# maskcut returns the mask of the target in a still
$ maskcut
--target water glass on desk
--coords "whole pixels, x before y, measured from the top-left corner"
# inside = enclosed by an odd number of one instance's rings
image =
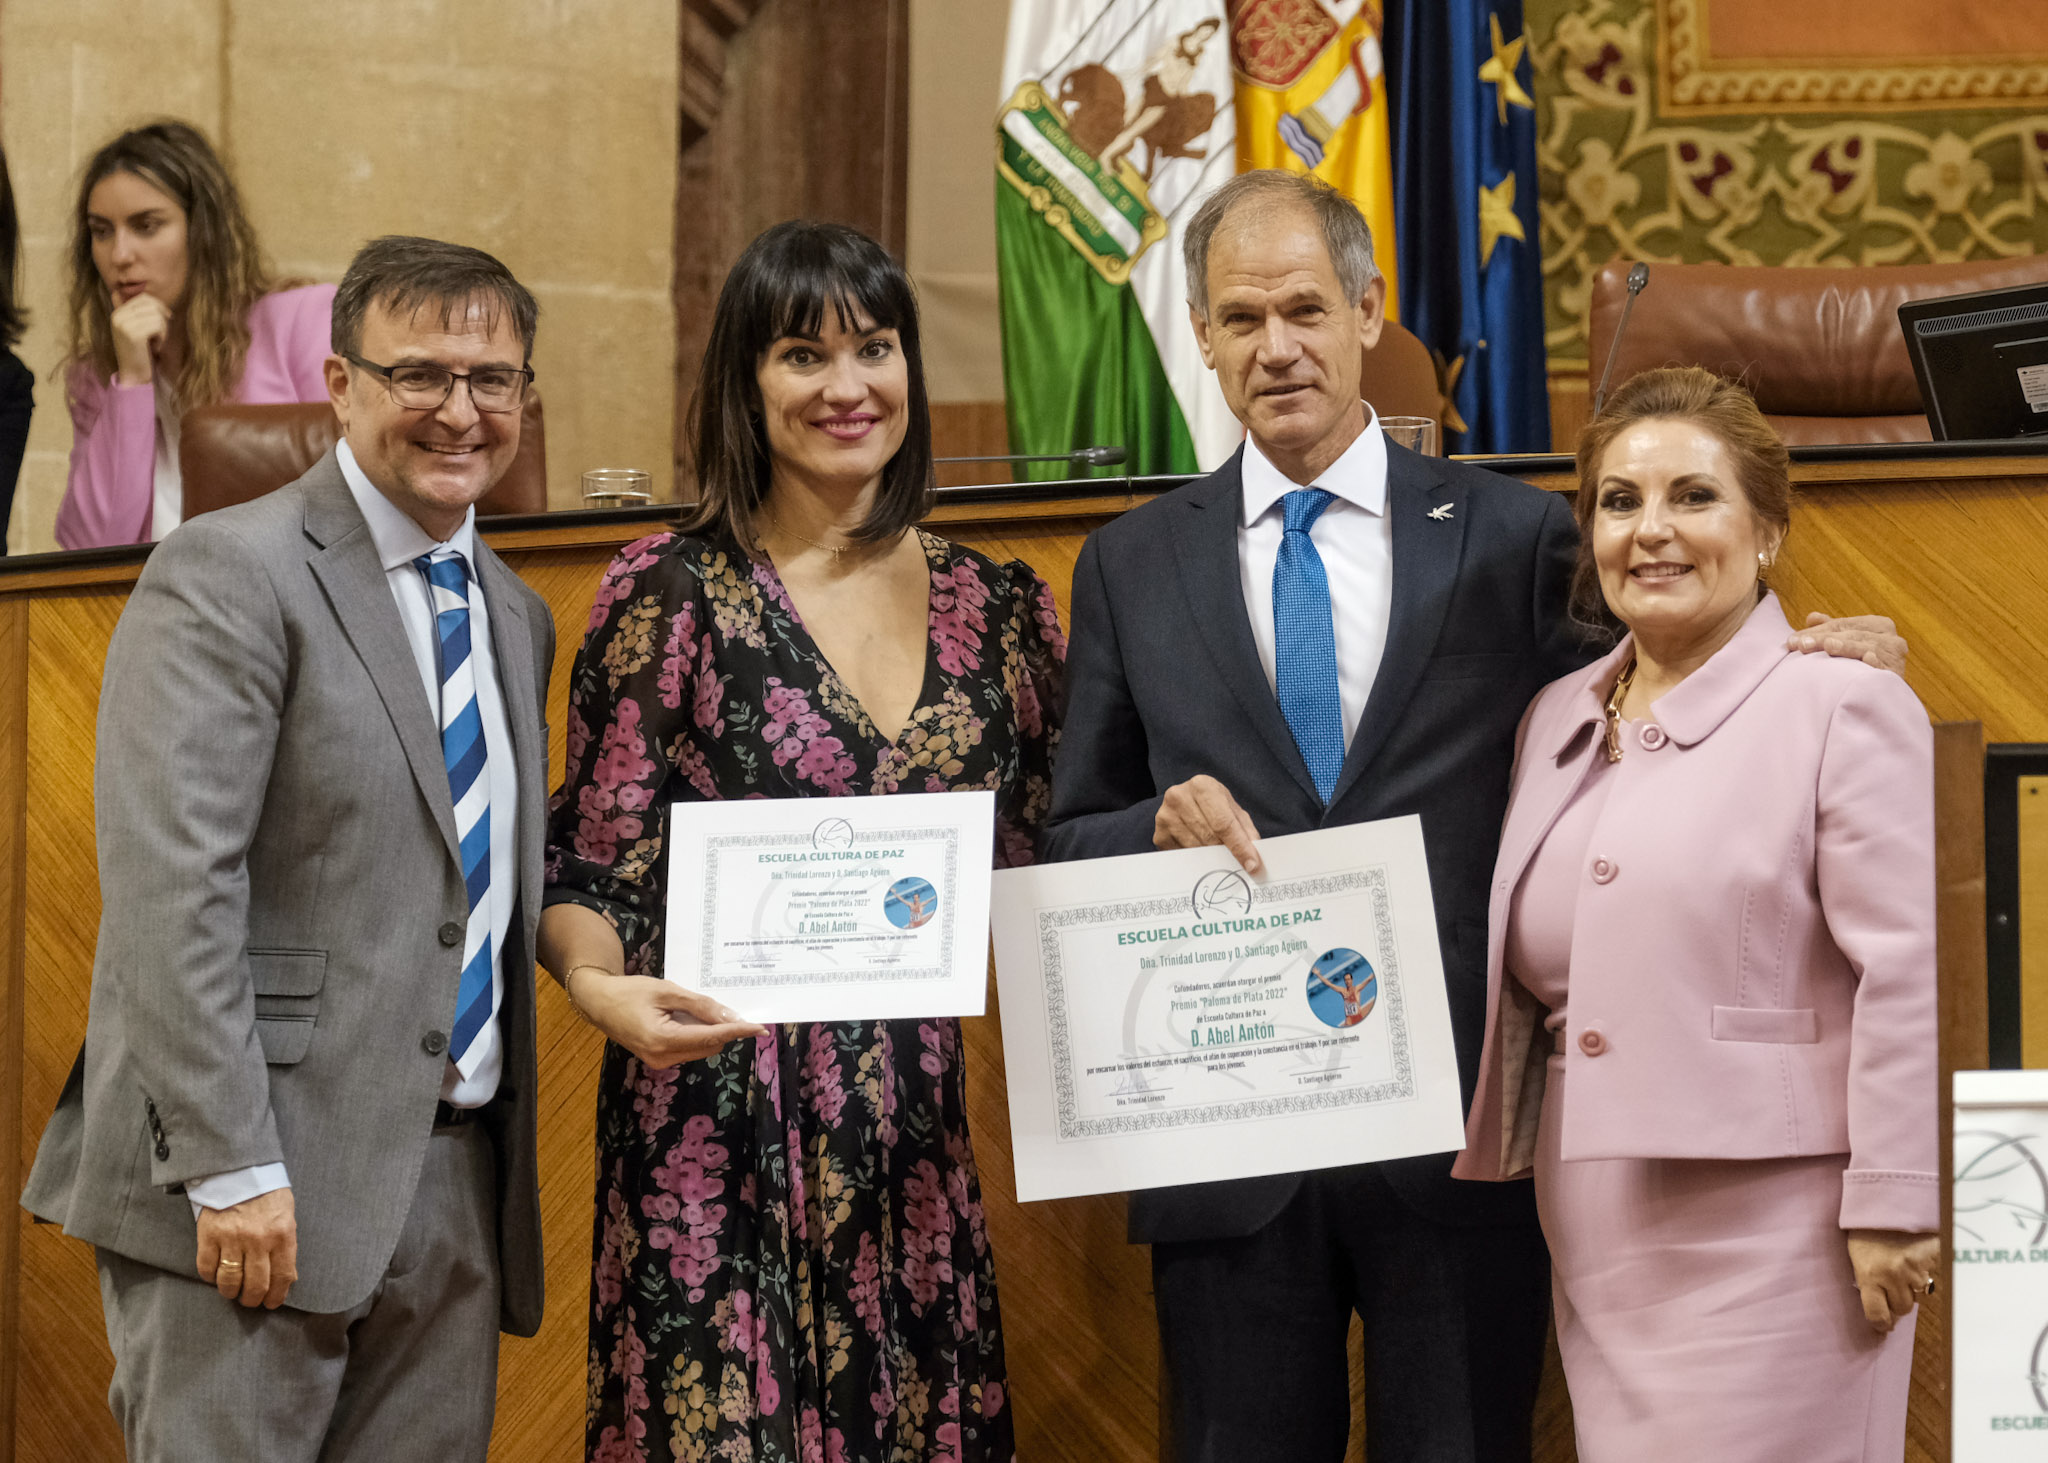
[[[600,468],[583,472],[581,479],[581,492],[584,508],[620,508],[645,507],[652,503],[651,476],[648,472],[635,469]]]
[[[1389,439],[1421,455],[1430,456],[1438,455],[1438,423],[1432,418],[1416,416],[1381,416],[1379,420],[1383,430]]]

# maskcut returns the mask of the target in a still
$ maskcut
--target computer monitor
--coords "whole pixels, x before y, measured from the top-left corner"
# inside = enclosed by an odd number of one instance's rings
[[[1900,305],[1898,313],[1935,441],[1976,440],[2048,435],[2048,282],[1916,300]]]

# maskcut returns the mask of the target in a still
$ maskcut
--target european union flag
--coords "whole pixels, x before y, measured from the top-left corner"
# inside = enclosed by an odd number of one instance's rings
[[[1401,318],[1445,363],[1450,406],[1446,450],[1475,453],[1548,450],[1550,443],[1531,65],[1521,0],[1390,0],[1384,44],[1390,101]]]

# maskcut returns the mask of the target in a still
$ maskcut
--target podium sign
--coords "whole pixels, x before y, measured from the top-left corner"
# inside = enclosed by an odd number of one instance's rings
[[[1951,1245],[1953,1286],[1953,1463],[1995,1463],[2048,1456],[2048,1070],[1960,1071],[1954,1074],[1954,1176]]]

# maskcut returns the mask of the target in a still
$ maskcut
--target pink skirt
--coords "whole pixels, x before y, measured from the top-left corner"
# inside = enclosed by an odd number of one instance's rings
[[[1565,1094],[1563,1061],[1550,1059],[1534,1178],[1542,1225],[1551,1252],[1556,1326],[1575,1419],[1580,1463],[1641,1463],[1654,1459],[1710,1459],[1717,1463],[1898,1463],[1902,1459],[1915,1317],[1880,1338],[1864,1319],[1838,1217],[1846,1155],[1768,1160],[1561,1160],[1559,1142]]]

